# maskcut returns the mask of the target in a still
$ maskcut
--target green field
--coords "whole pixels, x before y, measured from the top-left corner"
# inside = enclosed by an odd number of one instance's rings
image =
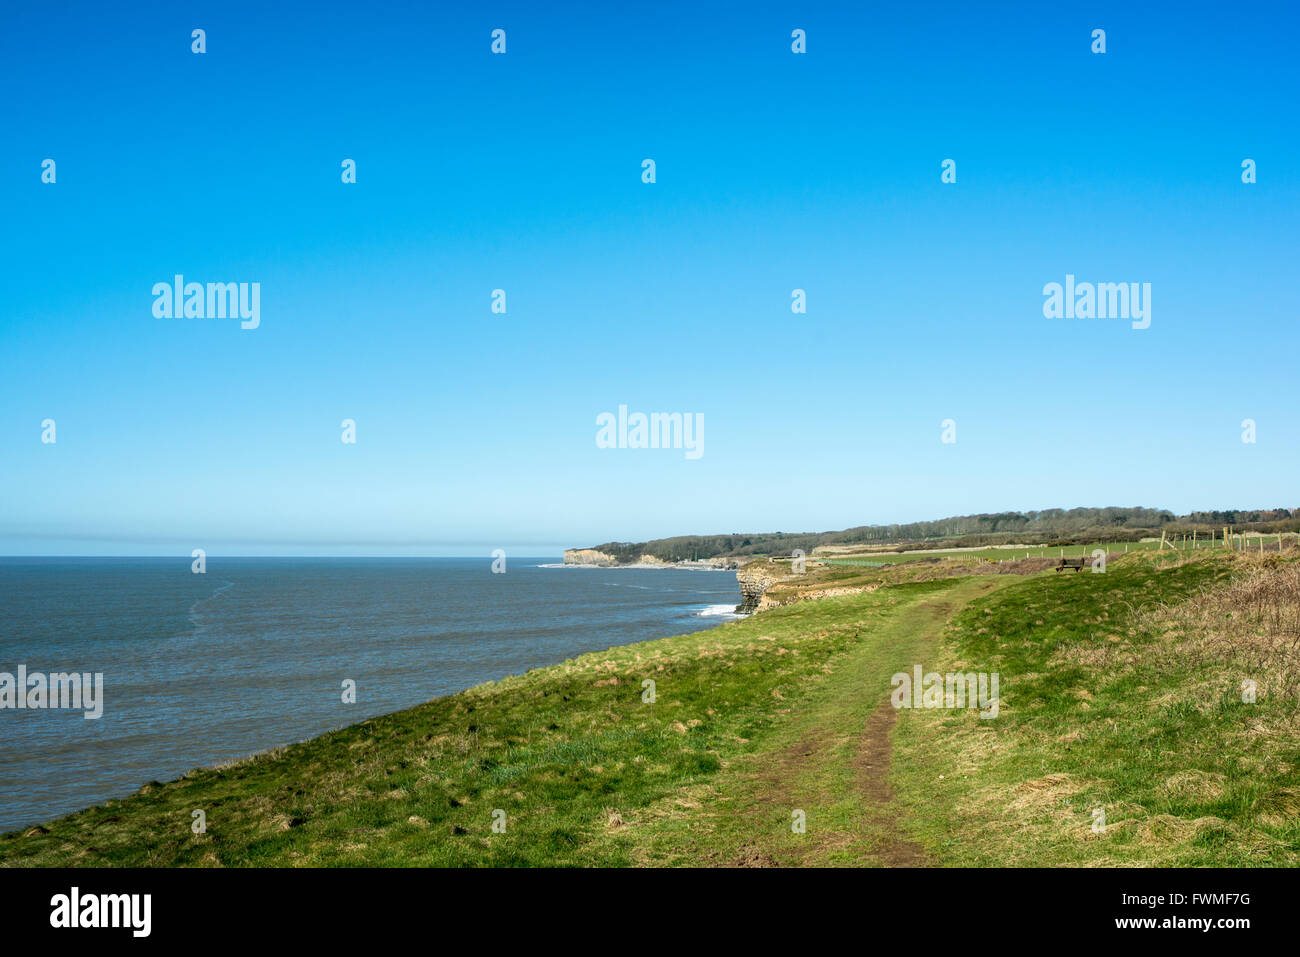
[[[1221,538],[1212,545],[1205,540],[1168,542],[1162,547],[1159,541],[1124,543],[1099,543],[1083,545],[1055,546],[1034,545],[963,550],[917,549],[898,552],[877,552],[843,556],[816,554],[814,560],[836,565],[853,565],[871,567],[921,560],[936,559],[971,562],[1010,561],[1031,558],[1049,558],[1091,556],[1096,549],[1102,549],[1112,556],[1137,552],[1172,551],[1201,553],[1210,550],[1226,551]],[[1245,551],[1258,554],[1262,540],[1265,554],[1278,553],[1278,535],[1251,535],[1246,538]],[[1244,546],[1240,537],[1233,543],[1239,552]]]
[[[1300,739],[1292,629],[1300,635],[1300,558],[1166,550],[1113,557],[1105,574],[960,575],[904,583],[888,569],[827,569],[829,581],[878,579],[874,590],[790,604],[708,631],[608,650],[496,682],[235,764],[148,786],[133,796],[0,838],[0,866],[95,865],[998,865],[1295,865],[1300,862]],[[928,670],[1000,673],[1000,712],[990,721],[972,710],[890,708],[890,676],[917,664]],[[206,814],[207,833],[192,832],[193,811]],[[1255,681],[1255,701],[1242,701],[1245,679]],[[1105,810],[1105,830],[1094,830],[1098,808]],[[652,679],[656,700],[642,699]]]

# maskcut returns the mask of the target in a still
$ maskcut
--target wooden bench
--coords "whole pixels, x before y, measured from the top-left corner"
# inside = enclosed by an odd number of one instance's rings
[[[1092,563],[1088,557],[1070,558],[1061,557],[1053,569],[1059,573],[1062,569],[1071,568],[1078,572]]]

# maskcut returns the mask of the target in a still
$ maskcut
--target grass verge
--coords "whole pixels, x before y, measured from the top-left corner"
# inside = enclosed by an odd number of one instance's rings
[[[896,736],[895,774],[910,836],[930,849],[939,862],[952,865],[1196,866],[1295,866],[1300,860],[1300,790],[1296,789],[1300,744],[1295,695],[1295,641],[1279,632],[1296,620],[1300,602],[1295,561],[1217,553],[1191,556],[1168,553],[1113,560],[1104,574],[1042,576],[1020,581],[958,614],[944,642],[948,671],[978,660],[1001,673],[1002,710],[995,721],[953,711],[906,711]],[[1246,680],[1256,682],[1256,700],[1244,701]],[[1262,602],[1253,608],[1242,589]]]

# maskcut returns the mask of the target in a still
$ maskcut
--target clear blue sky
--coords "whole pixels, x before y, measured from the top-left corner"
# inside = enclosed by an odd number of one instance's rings
[[[277,12],[264,3],[7,5],[0,40],[3,109],[0,337],[0,553],[166,553],[479,554],[495,546],[536,554],[609,540],[752,530],[817,530],[1006,509],[1140,504],[1174,509],[1295,506],[1300,457],[1296,256],[1300,241],[1295,5],[1079,3],[989,4],[536,4],[318,3]],[[189,280],[261,282],[261,324],[153,317],[151,287],[179,272]],[[1152,283],[1152,324],[1042,317],[1043,286],[1070,273],[1082,280]],[[702,414],[705,453],[596,448],[596,417],[618,408]],[[807,315],[790,313],[791,289],[807,290]],[[507,55],[488,52],[495,27],[507,30]],[[340,442],[342,419],[357,420],[358,444]],[[807,30],[808,53],[790,53],[792,29]],[[507,315],[489,311],[492,289],[507,291]],[[207,30],[207,54],[190,53],[193,28]],[[358,183],[340,183],[342,159],[357,161]],[[957,184],[939,182],[943,159],[957,160]],[[1090,53],[1092,29],[1107,30],[1107,53]],[[1242,159],[1258,162],[1258,183],[1241,183]],[[57,444],[40,443],[43,419],[57,421]],[[1257,443],[1241,443],[1242,419],[1257,421]],[[44,158],[57,160],[57,183],[40,182]],[[640,182],[645,157],[657,160],[657,183]],[[957,421],[957,444],[940,443],[945,418]]]

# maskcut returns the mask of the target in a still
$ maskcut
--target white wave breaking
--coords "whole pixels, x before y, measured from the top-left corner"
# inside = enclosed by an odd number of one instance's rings
[[[748,616],[736,613],[736,604],[715,604],[713,605],[708,605],[696,614],[700,617],[726,617],[738,619]]]

